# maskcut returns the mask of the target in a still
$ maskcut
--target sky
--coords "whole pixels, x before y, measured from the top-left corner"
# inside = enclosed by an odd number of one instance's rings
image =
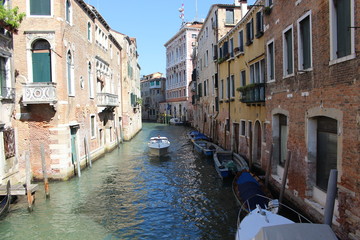
[[[174,36],[179,31],[182,21],[179,16],[180,16],[179,8],[184,4],[184,21],[187,22],[196,20],[200,21],[205,19],[212,4],[233,4],[235,0],[155,0],[151,1],[143,0],[85,0],[85,2],[94,6],[110,26],[114,30],[137,39],[137,48],[139,56],[139,64],[141,68],[140,75],[148,75],[156,72],[160,72],[166,75],[166,51],[164,44]],[[256,0],[248,0],[248,5],[253,4]]]

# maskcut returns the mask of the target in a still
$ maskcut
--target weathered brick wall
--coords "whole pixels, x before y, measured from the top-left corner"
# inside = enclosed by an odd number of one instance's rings
[[[338,188],[339,216],[337,220],[340,226],[333,226],[341,239],[360,239],[359,225],[360,213],[357,209],[360,205],[360,201],[357,195],[360,191],[359,180],[359,149],[359,139],[360,134],[359,125],[360,96],[359,69],[360,60],[358,56],[350,60],[330,65],[330,50],[329,1],[297,1],[298,5],[291,1],[275,1],[271,14],[265,17],[265,26],[269,27],[265,34],[266,42],[271,39],[275,39],[275,52],[276,58],[275,62],[276,82],[267,84],[266,103],[267,119],[271,122],[274,109],[283,109],[289,112],[288,119],[289,134],[288,139],[288,148],[292,154],[288,178],[288,193],[300,204],[317,219],[322,219],[322,215],[312,209],[304,200],[312,197],[311,192],[314,182],[314,163],[308,160],[307,125],[308,118],[314,113],[319,116],[332,116],[338,120],[338,164],[339,175]],[[307,10],[311,10],[312,28],[312,51],[313,71],[302,73],[297,71],[298,61],[297,52],[298,46],[297,21]],[[293,24],[294,40],[294,76],[283,79],[283,71],[282,67],[283,61],[282,53],[283,49],[282,31],[291,24]],[[269,152],[272,141],[272,129],[270,123],[267,127],[267,152]],[[355,24],[360,20],[358,2],[354,1],[355,7]],[[355,31],[355,50],[360,50],[359,31]],[[293,193],[297,191],[298,197]]]
[[[27,16],[22,23],[19,30],[19,34],[14,37],[14,53],[15,67],[19,74],[16,85],[18,104],[16,109],[17,117],[15,124],[19,133],[18,138],[19,157],[20,161],[24,161],[22,156],[24,152],[29,151],[34,178],[42,178],[40,155],[40,145],[45,144],[45,156],[49,178],[60,179],[66,179],[73,174],[73,167],[71,157],[70,126],[75,125],[79,127],[76,134],[77,142],[76,141],[78,156],[81,161],[81,165],[85,165],[85,136],[89,141],[90,151],[96,156],[113,146],[116,140],[114,131],[110,140],[110,126],[114,127],[114,122],[118,120],[111,111],[106,111],[102,114],[107,116],[100,119],[99,113],[103,110],[97,107],[98,103],[96,97],[97,88],[96,69],[96,56],[102,59],[109,64],[114,82],[114,87],[117,91],[121,73],[121,67],[117,60],[117,53],[119,49],[109,40],[108,50],[101,49],[97,45],[95,39],[95,23],[108,35],[107,29],[97,19],[93,20],[91,16],[75,1],[71,1],[72,13],[71,25],[65,21],[65,2],[53,1],[53,17],[42,18]],[[22,106],[22,84],[32,82],[31,72],[28,68],[31,60],[31,44],[38,38],[43,38],[51,43],[51,57],[53,77],[51,81],[56,82],[57,103],[53,106],[46,104],[31,104],[26,107]],[[73,60],[73,75],[75,91],[75,96],[69,96],[68,91],[66,58],[69,50]],[[91,62],[93,83],[95,95],[93,99],[89,98],[88,66]],[[96,138],[90,138],[90,114],[96,115]],[[25,1],[14,1],[13,4],[19,6],[19,12],[27,12]],[[87,26],[89,21],[92,26],[92,41],[87,40]],[[98,133],[99,129],[103,129],[104,146],[101,145]],[[21,144],[22,139],[30,139],[27,144]],[[110,44],[112,44],[113,57],[110,56]],[[106,89],[110,89],[110,82],[106,82]]]

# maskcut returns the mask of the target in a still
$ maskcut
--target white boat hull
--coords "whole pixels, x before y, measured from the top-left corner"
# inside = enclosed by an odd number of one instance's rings
[[[170,145],[170,143],[166,137],[162,137],[158,136],[160,137],[152,137],[149,142],[148,144],[149,150],[150,155],[159,156],[164,155],[168,153],[168,149]]]
[[[165,155],[168,153],[168,147],[160,148],[155,148],[149,147],[149,151],[150,155],[156,156],[160,156]]]

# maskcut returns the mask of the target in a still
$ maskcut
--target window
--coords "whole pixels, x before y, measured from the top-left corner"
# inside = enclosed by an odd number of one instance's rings
[[[256,28],[257,32],[256,33],[256,37],[258,38],[262,36],[264,32],[264,29],[263,24],[264,26],[263,19],[263,15],[261,11],[260,11],[256,13]]]
[[[207,92],[208,80],[205,80],[204,83],[204,96],[207,96]]]
[[[90,98],[94,98],[94,85],[93,81],[92,66],[90,62],[88,65],[88,76],[89,92],[89,96]]]
[[[226,20],[225,24],[234,24],[234,10],[232,9],[226,9]]]
[[[195,39],[196,39],[197,35],[196,34],[192,34],[192,38]]]
[[[250,66],[250,83],[263,83],[264,81],[264,68],[265,62],[264,64],[264,59],[262,60],[257,62],[251,65]]]
[[[227,88],[226,94],[226,98],[229,99],[230,99],[230,79],[231,78],[227,77],[226,88],[227,86],[226,90]]]
[[[66,19],[66,22],[71,23],[71,5],[70,0],[66,0],[66,5],[65,3],[66,7],[65,11],[66,17],[65,15]]]
[[[240,86],[245,86],[246,84],[246,71],[244,70],[240,72]]]
[[[233,98],[235,97],[235,76],[233,75],[231,75],[230,82],[230,97]]]
[[[253,19],[251,19],[250,22],[249,21],[246,25],[246,29],[247,39],[246,45],[248,45],[252,44],[254,38],[253,25]]]
[[[32,44],[32,64],[33,78],[33,82],[50,82],[52,81],[51,74],[51,54],[50,45],[47,41],[43,39],[39,39]]]
[[[95,138],[96,136],[96,128],[95,115],[91,115],[90,118],[90,123],[91,135],[91,139]]]
[[[267,81],[274,81],[275,79],[275,57],[274,52],[275,54],[274,47],[274,43],[275,42],[271,41],[267,44]]]
[[[230,41],[230,50],[229,48],[230,52],[230,57],[233,58],[234,56],[234,47],[233,38],[231,38]]]
[[[283,32],[283,72],[284,76],[287,76],[293,74],[293,30],[291,25],[290,27]]]
[[[267,7],[271,7],[273,4],[273,0],[266,0],[265,5]]]
[[[199,83],[198,86],[198,97],[202,97],[202,83]]]
[[[246,121],[242,120],[240,122],[240,134],[241,136],[245,136],[246,132]]]
[[[30,0],[30,15],[48,16],[52,15],[51,14],[51,0]]]
[[[13,94],[11,89],[10,86],[11,88],[9,69],[9,59],[4,57],[0,57],[0,97],[6,99],[11,99],[13,98]]]
[[[67,56],[67,76],[68,88],[68,92],[69,96],[75,96],[75,89],[73,75],[73,69],[72,65],[73,61],[72,56],[70,51],[68,51]]]
[[[87,27],[87,37],[88,41],[91,41],[91,35],[92,33],[91,28],[91,24],[92,23],[88,22]]]
[[[299,70],[303,70],[308,69],[312,67],[312,50],[311,29],[311,12],[309,12],[302,18],[298,21],[298,41],[299,45],[298,56]]]
[[[244,52],[244,43],[243,34],[243,30],[239,31],[239,52],[242,53]]]
[[[354,22],[354,0],[330,0],[330,21],[331,59],[332,60],[348,56],[355,53],[354,46],[354,28],[348,28],[355,25]]]
[[[252,135],[252,122],[250,121],[248,121],[248,128],[247,137],[253,136]]]

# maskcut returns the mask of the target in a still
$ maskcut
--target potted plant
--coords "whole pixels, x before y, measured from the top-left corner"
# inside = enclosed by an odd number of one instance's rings
[[[19,13],[18,11],[18,7],[12,8],[5,8],[7,7],[3,5],[3,1],[0,1],[0,26],[9,31],[16,34],[18,31],[19,26],[26,14],[24,13]]]

